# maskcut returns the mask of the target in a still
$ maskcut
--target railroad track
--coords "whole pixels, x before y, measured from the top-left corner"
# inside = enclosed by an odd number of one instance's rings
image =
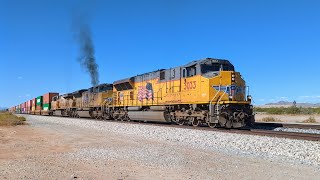
[[[267,136],[270,137],[285,138],[301,140],[316,141],[320,141],[320,134],[301,133],[291,132],[276,131],[270,130],[257,129],[251,128],[235,129],[215,128],[211,128],[207,126],[203,126],[197,127],[185,125],[180,125],[168,123],[149,122],[129,121],[120,121],[108,120],[109,122],[113,122],[131,124],[139,124],[149,126],[154,126],[171,127],[187,129],[192,129],[204,131],[212,131],[228,133],[244,134],[249,135]],[[86,118],[80,118],[83,119],[99,121],[106,121],[104,120]],[[270,124],[276,124],[274,123],[267,123]],[[60,117],[62,116],[54,116],[56,117]],[[62,117],[64,118],[70,118],[68,117]],[[260,125],[264,123],[259,123]],[[308,126],[303,126],[306,127]]]
[[[307,129],[313,129],[320,130],[320,124],[301,124],[285,123],[273,123],[261,122],[257,122],[256,121],[255,126],[260,126],[272,128],[282,127],[285,128],[290,128]]]
[[[251,129],[247,130],[232,130],[229,132],[241,134],[255,135],[272,137],[283,138],[294,139],[301,140],[316,141],[320,141],[320,134],[302,133],[290,132],[276,131],[268,130],[254,129]]]

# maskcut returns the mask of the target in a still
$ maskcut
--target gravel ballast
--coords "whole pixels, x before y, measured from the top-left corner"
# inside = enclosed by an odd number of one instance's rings
[[[292,128],[285,128],[280,127],[272,129],[275,131],[289,132],[304,133],[316,134],[320,134],[320,130],[314,129],[308,129]]]
[[[256,157],[268,160],[282,162],[283,161],[294,164],[305,164],[320,168],[320,143],[316,142],[299,140],[258,136],[218,132],[214,131],[206,131],[168,127],[153,126],[148,124],[137,124],[121,123],[109,121],[100,121],[83,119],[79,119],[55,117],[33,116],[26,116],[29,121],[37,121],[34,126],[52,126],[52,124],[62,124],[71,128],[74,127],[79,127],[85,129],[91,129],[101,133],[111,132],[123,136],[127,136],[128,138],[137,137],[150,140],[154,140],[177,144],[203,150],[220,152],[222,153],[242,156],[247,157]],[[77,156],[82,158],[86,156],[96,156],[96,158],[115,157],[109,154],[113,151],[106,151],[102,149],[84,149],[83,151],[68,155],[77,158]],[[136,148],[137,154],[137,159],[142,158],[137,149]],[[168,162],[163,162],[163,164],[168,164]],[[151,159],[150,164],[154,161]],[[144,154],[149,154],[145,152]]]

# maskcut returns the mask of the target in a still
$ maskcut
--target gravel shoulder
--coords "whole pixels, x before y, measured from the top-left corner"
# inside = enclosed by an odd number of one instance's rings
[[[274,138],[232,134],[166,127],[159,127],[147,125],[97,121],[91,120],[25,115],[29,124],[28,126],[0,127],[0,179],[129,179],[267,179],[318,179],[320,175],[320,143],[304,141]]]

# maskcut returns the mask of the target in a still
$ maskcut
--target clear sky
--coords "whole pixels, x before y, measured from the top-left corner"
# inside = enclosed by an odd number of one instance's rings
[[[72,16],[78,12],[86,14],[91,26],[97,61],[99,65],[100,82],[108,82],[159,69],[173,67],[185,64],[190,61],[208,57],[228,59],[234,64],[237,71],[241,72],[250,88],[255,104],[262,104],[284,100],[302,102],[320,102],[320,22],[320,1],[316,0],[232,0],[115,0],[111,1],[105,0],[86,1],[72,0],[0,0],[0,75],[1,79],[0,106],[10,107],[50,91],[63,93],[90,87],[90,78],[77,62],[77,47],[72,30]]]

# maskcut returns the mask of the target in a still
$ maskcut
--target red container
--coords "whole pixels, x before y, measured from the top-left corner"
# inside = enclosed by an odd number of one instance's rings
[[[28,102],[28,106],[29,110],[31,110],[32,104],[32,100],[29,100]]]
[[[42,110],[42,106],[36,106],[36,110]]]
[[[35,98],[31,100],[32,102],[32,106],[36,106],[36,98]]]
[[[52,99],[54,96],[58,96],[59,94],[60,93],[55,93],[49,92],[51,93],[44,94],[43,97],[43,104],[47,104],[51,103]]]

